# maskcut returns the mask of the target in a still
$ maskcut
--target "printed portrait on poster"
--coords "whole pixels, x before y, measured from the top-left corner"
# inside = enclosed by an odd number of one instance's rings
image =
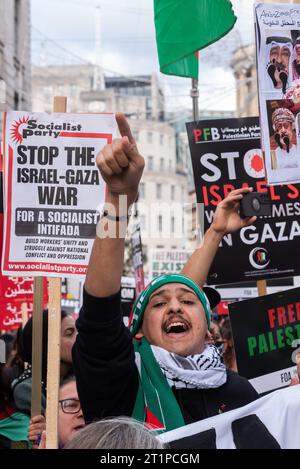
[[[271,157],[271,165],[272,171],[279,171],[283,172],[287,169],[295,169],[300,167],[300,161],[299,146],[297,141],[296,122],[296,118],[297,114],[293,110],[293,102],[289,100],[272,100],[267,102],[267,110],[269,126]]]
[[[254,5],[255,15],[256,49],[257,55],[257,72],[259,95],[260,121],[262,136],[262,147],[264,154],[265,166],[267,181],[269,185],[295,183],[300,181],[300,147],[299,138],[300,118],[299,114],[300,108],[300,5],[280,4],[268,4],[262,3]]]

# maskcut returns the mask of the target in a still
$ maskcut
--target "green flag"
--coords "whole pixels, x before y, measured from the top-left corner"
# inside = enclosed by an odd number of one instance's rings
[[[230,0],[154,0],[154,5],[156,36],[158,53],[161,72],[167,74],[198,79],[198,56],[197,51],[206,47],[226,35],[233,27],[237,18],[234,14]]]

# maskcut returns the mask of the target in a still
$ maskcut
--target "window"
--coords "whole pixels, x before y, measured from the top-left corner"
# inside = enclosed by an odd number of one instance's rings
[[[14,92],[14,109],[17,110],[19,109],[19,101],[20,103],[19,94],[16,92]]]
[[[158,230],[161,234],[162,230],[162,215],[159,215],[158,218]]]
[[[149,143],[153,143],[153,133],[151,132],[147,132],[147,142]]]
[[[172,169],[172,160],[169,160],[169,171],[173,170]]]
[[[171,187],[171,200],[175,200],[175,187],[173,184]]]
[[[145,199],[145,183],[140,183],[139,190],[139,198],[141,199]]]
[[[20,12],[20,0],[15,0],[14,5],[14,50],[15,48],[14,53],[15,57],[18,57],[19,47],[19,29],[20,23],[19,21],[21,17]]]
[[[161,158],[160,161],[160,171],[164,171],[164,158]]]
[[[156,184],[156,197],[157,199],[161,199],[162,195],[162,185],[160,184]]]
[[[160,134],[160,145],[163,145],[164,143],[164,135],[162,134]]]
[[[171,218],[171,233],[173,234],[175,231],[175,218],[173,215]]]
[[[148,170],[151,171],[153,170],[153,158],[152,156],[148,156]]]

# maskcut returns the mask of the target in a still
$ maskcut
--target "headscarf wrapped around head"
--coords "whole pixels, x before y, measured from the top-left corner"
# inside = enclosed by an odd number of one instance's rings
[[[130,330],[134,336],[138,331],[142,323],[143,316],[151,296],[157,289],[166,284],[173,283],[178,283],[183,284],[192,289],[200,301],[204,309],[208,326],[209,328],[210,322],[211,308],[209,300],[204,291],[200,289],[198,285],[190,278],[180,274],[164,274],[166,275],[161,275],[153,279],[145,289],[141,293],[135,303],[133,310],[132,318],[130,326]]]
[[[272,119],[273,129],[276,130],[276,126],[278,123],[287,122],[291,123],[294,130],[295,124],[295,119],[294,115],[289,109],[285,108],[278,108],[273,112],[272,117]]]

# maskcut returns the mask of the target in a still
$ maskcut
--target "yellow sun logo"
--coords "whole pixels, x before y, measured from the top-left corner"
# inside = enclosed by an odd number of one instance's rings
[[[22,134],[20,133],[20,129],[21,125],[25,124],[28,122],[29,118],[28,115],[27,117],[19,118],[19,120],[14,122],[13,126],[12,127],[11,134],[12,140],[16,143],[17,143],[21,144],[23,140]]]

